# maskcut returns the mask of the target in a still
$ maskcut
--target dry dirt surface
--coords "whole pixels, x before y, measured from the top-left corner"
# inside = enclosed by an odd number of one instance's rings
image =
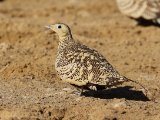
[[[118,11],[115,0],[0,0],[0,120],[83,120],[160,120],[160,37],[160,28],[153,26],[140,26],[133,20],[123,15]],[[71,27],[74,38],[79,40],[80,42],[93,48],[101,52],[120,73],[144,85],[149,91],[149,100],[142,91],[141,87],[132,83],[128,83],[109,89],[97,92],[90,91],[86,91],[83,96],[78,95],[76,88],[66,83],[63,83],[56,74],[54,67],[55,58],[57,50],[58,41],[57,36],[52,34],[45,29],[44,26],[57,22],[62,22],[67,24]]]

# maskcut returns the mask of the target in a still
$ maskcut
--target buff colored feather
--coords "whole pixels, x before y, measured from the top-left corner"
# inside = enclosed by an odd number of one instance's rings
[[[86,86],[95,90],[97,86],[103,86],[110,87],[115,86],[124,82],[126,82],[131,81],[137,83],[137,82],[126,78],[126,77],[120,75],[116,69],[105,59],[105,57],[95,50],[88,47],[74,40],[72,36],[70,28],[67,25],[63,24],[53,24],[46,27],[57,33],[59,37],[59,40],[58,51],[55,64],[55,68],[62,81],[64,81],[74,85],[83,87]]]

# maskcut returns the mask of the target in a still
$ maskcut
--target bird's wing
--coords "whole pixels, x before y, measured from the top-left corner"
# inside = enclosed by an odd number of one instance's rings
[[[160,0],[146,0],[147,2],[147,6],[145,10],[142,15],[142,17],[149,20],[153,19],[157,19],[160,18]]]
[[[134,18],[138,18],[142,17],[148,20],[151,20],[156,19],[160,17],[160,0],[117,0],[117,3],[119,8],[121,12],[129,16]]]
[[[74,50],[73,54],[76,55],[73,57],[75,58],[71,60],[74,61],[70,64],[76,64],[79,69],[79,71],[76,71],[74,75],[73,73],[73,76],[82,76],[78,78],[81,81],[87,80],[89,84],[90,83],[91,83],[99,85],[107,85],[113,82],[114,80],[114,82],[120,78],[121,77],[120,75],[112,66],[104,57],[95,50],[93,49],[91,49],[84,45],[78,44],[76,45],[78,46],[74,46]],[[73,77],[72,77],[73,79],[75,78]]]
[[[117,4],[121,12],[126,15],[134,18],[138,18],[141,17],[147,7],[147,0],[117,0]]]

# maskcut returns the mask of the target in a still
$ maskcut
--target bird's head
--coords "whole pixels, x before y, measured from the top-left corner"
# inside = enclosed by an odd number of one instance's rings
[[[56,23],[58,24],[54,24],[46,26],[46,28],[47,28],[58,34],[59,38],[62,39],[68,36],[71,36],[71,32],[69,27],[66,25],[62,23]]]

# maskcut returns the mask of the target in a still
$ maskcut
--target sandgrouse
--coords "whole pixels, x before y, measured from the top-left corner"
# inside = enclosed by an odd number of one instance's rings
[[[146,22],[151,23],[151,22],[155,24],[160,25],[160,0],[116,0],[117,2],[117,4],[121,12],[126,15],[136,19],[140,22]]]
[[[95,50],[88,47],[74,40],[72,36],[70,28],[66,25],[61,23],[57,24],[55,24],[47,26],[46,27],[57,33],[59,37],[59,40],[58,51],[55,64],[55,68],[58,74],[62,80],[71,84],[81,87],[85,87],[89,89],[97,90],[97,87],[101,86],[110,87],[115,86],[124,82],[131,81],[137,83],[136,81],[133,81],[123,76],[121,76],[103,56]]]

